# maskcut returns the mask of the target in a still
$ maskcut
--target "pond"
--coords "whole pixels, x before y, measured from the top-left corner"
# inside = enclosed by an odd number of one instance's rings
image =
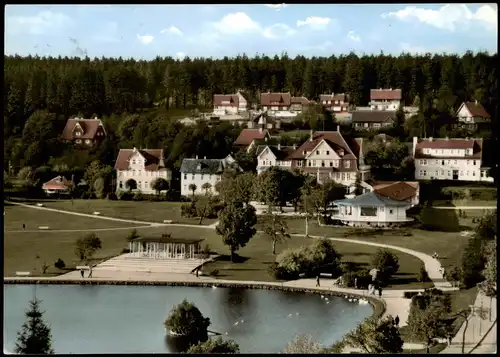
[[[172,307],[185,298],[194,303],[211,322],[209,329],[223,334],[223,338],[236,340],[242,353],[279,353],[298,334],[309,334],[324,346],[329,346],[367,317],[372,314],[372,306],[350,302],[344,298],[329,296],[328,301],[315,294],[249,289],[151,286],[58,285],[37,285],[36,295],[42,302],[41,306],[45,321],[51,325],[55,353],[168,353],[176,350],[166,338],[163,323]],[[34,285],[4,285],[4,350],[13,351],[17,334],[25,320],[24,314],[34,293]]]

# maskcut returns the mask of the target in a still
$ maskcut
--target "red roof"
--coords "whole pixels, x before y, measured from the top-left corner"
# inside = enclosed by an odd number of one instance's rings
[[[129,163],[130,159],[134,154],[139,153],[146,159],[146,161],[144,169],[147,171],[157,171],[160,169],[164,168],[163,157],[163,149],[120,149],[114,168],[117,170],[129,170]]]
[[[223,95],[225,94],[214,94],[213,100],[213,104],[216,106],[225,106],[238,107],[239,103],[239,97],[235,94]],[[224,103],[224,104],[221,102],[230,102],[228,103]]]
[[[68,180],[63,176],[57,176],[42,185],[42,189],[47,190],[63,190],[71,188],[73,186],[72,182]]]
[[[323,140],[327,141],[327,142],[337,153],[340,149],[344,150],[344,156],[342,156],[342,159],[357,159],[353,152],[351,148],[346,141],[342,136],[340,132],[336,131],[318,131],[313,134],[313,141],[309,140],[305,141],[302,145],[289,156],[288,159],[305,159],[304,151],[310,152]]]
[[[477,117],[490,118],[490,116],[481,103],[475,102],[465,102],[462,104],[464,104],[470,113],[473,117]]]
[[[264,106],[290,106],[291,104],[291,94],[289,93],[261,93],[261,105]]]
[[[402,98],[402,93],[401,89],[371,89],[370,94],[370,99],[373,100],[401,100]]]
[[[103,128],[103,133],[106,134],[101,120],[97,119],[68,119],[62,134],[62,138],[65,140],[80,139],[95,139],[99,127]],[[83,131],[81,135],[77,136],[74,134],[77,126],[78,125]]]
[[[336,94],[332,93],[333,94],[321,94],[320,96],[320,100],[321,102],[326,101],[342,101],[345,103],[349,102],[348,101],[348,98],[346,94],[344,93],[340,93]]]
[[[417,193],[419,187],[418,182],[407,182],[397,181],[395,182],[376,182],[373,186],[374,191],[380,195],[386,197],[390,198],[397,201],[401,201],[408,200],[414,197]]]
[[[310,102],[307,98],[302,96],[303,97],[291,97],[291,104],[297,104],[308,105]]]
[[[427,139],[417,142],[415,150],[415,158],[425,158],[448,159],[450,158],[455,159],[480,159],[482,155],[482,139],[446,139],[438,138],[440,139],[433,138],[432,141]],[[455,156],[451,155],[446,157],[439,156],[435,156],[428,154],[423,154],[423,149],[450,149],[457,150],[473,149],[473,155],[463,156],[459,156],[458,154]]]
[[[253,129],[243,129],[240,133],[238,137],[235,141],[234,144],[238,146],[249,146],[252,142],[252,141],[260,139],[264,139],[266,136],[269,137],[269,134],[267,130]]]

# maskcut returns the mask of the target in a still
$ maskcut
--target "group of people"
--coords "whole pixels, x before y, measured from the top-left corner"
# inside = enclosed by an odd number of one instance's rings
[[[88,274],[87,278],[91,278],[92,276],[92,267],[90,264],[89,269],[89,276]],[[81,277],[84,278],[84,269],[82,269],[84,268],[80,269]]]

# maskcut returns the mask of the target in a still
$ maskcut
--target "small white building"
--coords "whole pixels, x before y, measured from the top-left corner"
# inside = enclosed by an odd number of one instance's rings
[[[248,103],[244,96],[238,91],[236,94],[214,94],[213,100],[214,108],[214,114],[223,116],[224,115],[232,114],[233,115],[242,112],[246,111]]]
[[[415,164],[415,179],[420,180],[445,180],[468,181],[480,181],[493,182],[493,178],[489,176],[489,167],[484,167],[482,162],[483,150],[483,140],[480,138],[462,139],[434,138],[420,139],[413,137],[413,153]]]
[[[401,89],[381,89],[371,89],[370,94],[370,108],[373,110],[388,110],[397,111],[401,103],[402,97],[402,93]]]
[[[180,171],[181,173],[181,195],[188,196],[194,194],[190,187],[193,183],[196,187],[194,195],[216,194],[215,186],[221,179],[223,172],[227,170],[232,170],[243,171],[231,155],[228,156],[222,159],[207,159],[206,157],[202,159],[194,158],[189,158],[183,159]],[[206,183],[210,184],[210,188],[207,190],[203,187]]]
[[[157,178],[162,178],[166,180],[170,183],[171,179],[171,170],[165,167],[164,160],[163,149],[138,149],[134,147],[133,149],[120,149],[115,165],[115,169],[117,174],[117,181],[116,192],[129,190],[126,184],[128,180],[132,179],[136,182],[137,186],[136,190],[148,194],[156,193],[150,184]]]
[[[352,226],[362,226],[385,227],[404,224],[413,220],[406,216],[406,210],[412,206],[409,202],[401,201],[397,201],[387,197],[382,196],[375,192],[369,192],[352,198],[336,201],[335,203],[339,208],[338,214],[331,216],[332,219],[340,220],[343,223]]]
[[[344,93],[333,93],[331,94],[322,94],[319,96],[320,102],[325,108],[336,113],[347,113],[349,109],[349,101],[348,96]]]
[[[472,129],[477,129],[478,125],[487,124],[491,123],[491,117],[482,105],[477,101],[473,102],[466,102],[462,103],[457,112],[457,117],[460,128],[461,127]]]
[[[269,168],[274,166],[278,167],[282,169],[286,169],[291,170],[292,161],[286,158],[297,149],[296,146],[282,146],[279,144],[275,146],[273,145],[261,145],[257,147],[257,173],[260,174],[265,171]]]

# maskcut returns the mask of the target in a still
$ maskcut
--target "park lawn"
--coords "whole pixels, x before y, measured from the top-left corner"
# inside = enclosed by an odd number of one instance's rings
[[[171,220],[175,223],[195,224],[199,224],[199,218],[186,218],[181,216],[181,202],[175,202],[129,201],[96,200],[74,199],[76,200],[54,200],[36,201],[44,203],[45,207],[63,210],[91,214],[96,211],[103,216],[150,222],[154,222],[161,223],[165,220]],[[217,221],[215,219],[204,219],[201,225],[209,225]]]
[[[25,224],[28,231],[38,230],[38,226],[48,226],[50,230],[83,230],[96,229],[115,228],[140,226],[132,223],[120,222],[95,218],[85,217],[38,209],[25,207],[4,203],[4,207],[5,215],[3,216],[4,222],[4,232],[13,231],[23,231],[22,225]],[[50,235],[55,233],[46,233]]]
[[[444,207],[461,206],[486,207],[497,208],[497,200],[470,200],[464,199],[466,200],[451,200],[451,204],[449,200],[432,200],[432,206],[442,206]],[[485,213],[481,210],[475,210],[482,213]],[[474,210],[469,210],[472,211]]]

